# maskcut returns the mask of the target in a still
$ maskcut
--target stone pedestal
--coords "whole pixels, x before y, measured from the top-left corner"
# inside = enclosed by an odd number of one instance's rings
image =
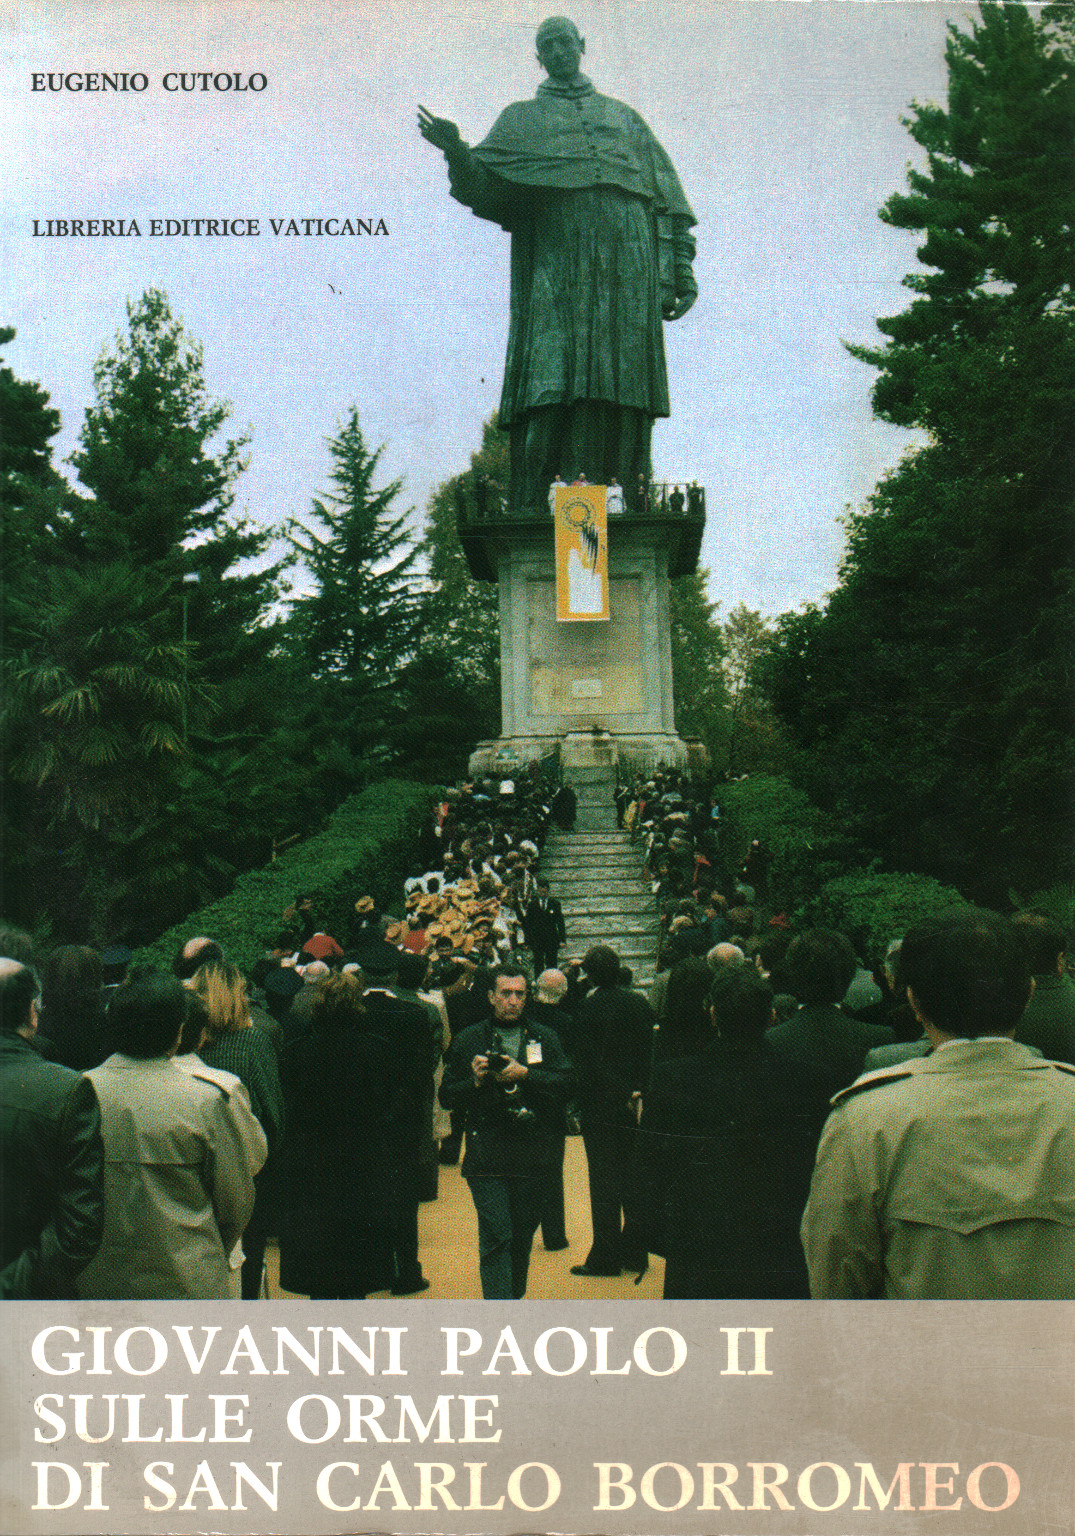
[[[559,744],[565,770],[606,761],[629,771],[663,764],[699,769],[699,743],[693,749],[674,732],[669,579],[696,569],[704,516],[608,518],[609,620],[561,622],[556,619],[553,519],[460,520],[460,535],[474,574],[499,584],[502,697],[502,736],[496,743],[482,743],[470,764],[473,772],[540,757]]]

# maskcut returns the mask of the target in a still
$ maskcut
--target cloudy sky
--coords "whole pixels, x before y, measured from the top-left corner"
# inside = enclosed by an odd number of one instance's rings
[[[0,192],[1,259],[10,279],[3,321],[19,331],[5,358],[18,376],[40,380],[63,415],[59,458],[72,450],[92,391],[93,360],[124,324],[126,300],[162,285],[191,334],[203,342],[208,388],[234,404],[233,426],[253,432],[237,504],[268,524],[305,513],[330,468],[323,440],[354,403],[370,444],[387,443],[383,466],[420,514],[433,487],[465,466],[499,394],[507,325],[508,237],[449,199],[443,158],[417,134],[416,103],[456,120],[470,143],[484,136],[503,105],[532,94],[541,78],[532,36],[546,9],[514,0],[326,0],[307,8],[285,0],[23,0],[4,11],[1,129],[17,170]],[[699,303],[666,332],[673,416],[654,431],[655,474],[707,485],[709,593],[727,611],[741,600],[769,615],[821,598],[835,583],[844,505],[859,504],[908,439],[870,419],[871,369],[847,356],[840,342],[877,340],[874,320],[908,302],[900,278],[915,267],[914,238],[883,225],[876,212],[919,152],[900,121],[912,101],[945,100],[944,29],[977,8],[944,0],[585,0],[566,9],[587,40],[584,68],[598,89],[640,110],[672,158],[697,216]],[[32,73],[90,70],[147,74],[142,93],[32,91]],[[259,218],[257,238],[151,238],[151,218]],[[383,219],[387,237],[274,237],[269,218]],[[34,238],[32,219],[138,219],[141,238]],[[265,74],[262,92],[164,91],[166,71]]]

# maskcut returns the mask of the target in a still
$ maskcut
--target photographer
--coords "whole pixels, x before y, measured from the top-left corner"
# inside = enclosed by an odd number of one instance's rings
[[[550,1170],[556,1167],[562,1126],[562,1108],[569,1086],[570,1068],[555,1031],[525,1018],[528,980],[520,968],[506,963],[493,973],[488,994],[491,1016],[465,1029],[454,1038],[446,1060],[439,1100],[448,1111],[467,1110],[466,1146],[461,1170],[469,1185],[477,1213],[482,1291],[484,1299],[520,1299],[525,1293],[531,1246],[539,1223]]]

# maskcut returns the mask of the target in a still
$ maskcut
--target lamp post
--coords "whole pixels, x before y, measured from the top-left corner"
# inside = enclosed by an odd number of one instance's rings
[[[188,601],[187,586],[200,583],[200,575],[195,572],[187,572],[182,576],[182,638],[184,675],[181,699],[181,734],[184,748],[188,739],[188,698],[189,684],[188,637]]]

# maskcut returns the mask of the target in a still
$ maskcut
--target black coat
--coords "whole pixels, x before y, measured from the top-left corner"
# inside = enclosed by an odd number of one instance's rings
[[[802,1006],[788,1021],[770,1028],[764,1037],[775,1058],[786,1068],[795,1084],[795,1092],[790,1105],[786,1133],[796,1177],[796,1196],[805,1208],[820,1135],[829,1113],[831,1097],[861,1074],[867,1050],[894,1042],[894,1031],[887,1026],[865,1023],[830,1005]]]
[[[392,1122],[396,1073],[393,1052],[384,1039],[364,1027],[309,1031],[286,1044],[280,1068],[287,1112],[287,1133],[282,1150],[279,1190],[281,1285],[297,1293],[351,1296],[388,1288],[394,1279],[390,1190],[400,1128]]]
[[[423,1005],[406,1001],[385,990],[372,987],[364,994],[363,1004],[366,1009],[366,1027],[388,1044],[394,1064],[393,1105],[392,1118],[398,1133],[399,1162],[423,1161],[431,1135],[434,1063],[429,1017]]]
[[[645,1088],[651,1068],[655,1017],[647,1000],[639,994],[618,986],[598,987],[579,1000],[574,1009],[573,1039],[576,1095],[585,1128],[588,1123],[632,1123],[629,1107],[632,1094]]]
[[[502,1086],[489,1079],[476,1086],[471,1069],[473,1057],[488,1054],[496,1030],[504,1028],[491,1018],[467,1028],[454,1039],[447,1055],[439,1102],[448,1110],[467,1109],[466,1148],[461,1171],[465,1177],[526,1175],[558,1167],[563,1150],[563,1108],[570,1082],[570,1065],[554,1030],[523,1018],[523,1035],[517,1057],[529,1071],[507,1103]],[[532,1041],[541,1047],[541,1064],[528,1062],[527,1044]],[[529,1118],[510,1113],[520,1108],[530,1112]]]
[[[103,1153],[100,1112],[93,1085],[77,1071],[42,1060],[29,1041],[14,1033],[0,1035],[0,1298],[71,1299],[77,1296],[75,1281],[99,1249],[103,1231]]]
[[[798,1230],[802,1208],[795,1171],[790,1164],[783,1130],[792,1083],[763,1043],[737,1050],[714,1036],[699,1053],[658,1062],[646,1093],[638,1138],[637,1213],[647,1249],[666,1255],[665,1299],[747,1298],[798,1299],[810,1294]]]
[[[531,901],[524,910],[522,920],[526,941],[529,946],[544,951],[558,948],[566,942],[566,928],[560,901],[550,897],[543,910],[537,898]]]

